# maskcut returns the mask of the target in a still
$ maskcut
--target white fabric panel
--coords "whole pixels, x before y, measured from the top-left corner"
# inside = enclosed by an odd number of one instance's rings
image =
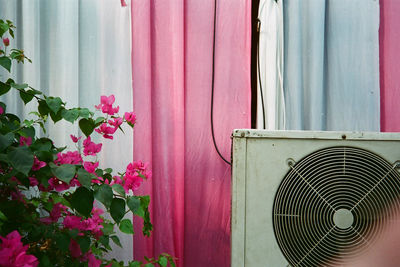
[[[287,129],[320,130],[379,131],[380,127],[379,57],[379,0],[329,0],[325,1],[315,0],[284,0],[283,4],[284,16],[284,36],[285,40],[284,55],[284,83],[286,106]]]
[[[32,64],[27,63],[23,65],[13,66],[13,78],[20,82],[26,82],[48,95],[59,96],[66,102],[68,107],[81,106],[94,110],[94,106],[100,102],[100,95],[115,94],[116,102],[120,107],[120,116],[126,111],[132,111],[130,22],[130,7],[121,7],[120,1],[116,0],[67,0],[60,1],[48,0],[0,0],[0,18],[12,20],[17,27],[15,41],[11,40],[13,46],[24,49],[27,56],[33,60]],[[103,148],[100,157],[100,167],[111,167],[116,171],[124,171],[128,163],[132,161],[133,141],[133,135],[130,127],[124,127],[125,135],[119,132],[115,134],[114,141],[105,140],[95,133],[95,141],[104,141]],[[50,126],[49,133],[57,145],[62,146],[67,144],[73,149],[69,134],[78,135],[78,127],[67,122],[59,122],[54,126]],[[132,236],[121,235],[121,242],[124,248],[115,247],[110,257],[115,257],[121,260],[131,260],[133,256]],[[36,106],[30,103],[26,109],[23,104],[14,93],[2,98],[6,103],[10,111],[26,116]],[[0,70],[0,74],[3,78],[9,75],[6,71]]]
[[[283,91],[283,12],[282,1],[268,0],[260,0],[259,13],[258,17],[260,25],[259,46],[258,78],[257,103],[257,128],[260,129],[276,130],[285,128],[285,105]],[[260,88],[263,90],[261,95]],[[264,125],[264,118],[265,120],[265,128]]]

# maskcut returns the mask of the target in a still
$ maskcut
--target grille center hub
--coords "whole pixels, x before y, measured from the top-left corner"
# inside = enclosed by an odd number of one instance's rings
[[[353,215],[351,211],[347,209],[339,209],[334,213],[333,218],[334,223],[338,228],[342,229],[346,229],[350,227],[353,223],[354,219]]]

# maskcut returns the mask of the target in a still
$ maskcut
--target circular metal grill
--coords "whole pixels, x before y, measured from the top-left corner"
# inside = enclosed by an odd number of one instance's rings
[[[399,210],[399,204],[394,205],[400,195],[400,175],[395,166],[376,154],[359,148],[341,146],[322,149],[307,156],[295,164],[289,162],[290,169],[279,186],[275,198],[273,210],[274,230],[277,241],[288,262],[293,266],[336,266],[361,253],[382,231],[387,224]]]

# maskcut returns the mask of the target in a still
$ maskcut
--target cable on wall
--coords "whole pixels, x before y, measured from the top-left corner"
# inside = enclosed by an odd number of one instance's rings
[[[213,113],[214,94],[215,74],[215,43],[216,37],[215,39],[216,33],[216,18],[217,0],[214,0],[214,15],[213,36],[213,43],[212,64],[212,74],[211,95],[211,130],[213,142],[216,151],[222,160],[226,163],[230,165],[232,164],[229,161],[224,158],[220,152],[216,143],[214,132]]]

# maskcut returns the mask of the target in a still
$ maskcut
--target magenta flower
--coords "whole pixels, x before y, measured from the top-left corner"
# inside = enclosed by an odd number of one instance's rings
[[[49,217],[42,218],[39,220],[46,224],[55,223],[53,222],[57,222],[63,213],[64,215],[67,210],[67,207],[61,204],[61,203],[57,203],[53,205],[53,209],[51,211],[49,215]]]
[[[135,124],[136,120],[136,114],[133,112],[125,112],[124,117],[127,122],[133,125]]]
[[[32,139],[33,138],[29,137],[20,136],[19,142],[20,144],[20,146],[24,146],[25,145],[30,146],[32,143]]]
[[[83,161],[81,156],[78,151],[74,151],[74,152],[69,151],[65,153],[58,152],[60,153],[57,154],[57,158],[54,162],[59,165],[66,164],[72,164],[76,165],[77,164],[81,164],[82,162]]]
[[[0,106],[0,115],[4,113],[4,110],[2,106]]]
[[[58,192],[60,192],[66,190],[70,188],[70,185],[54,177],[48,180],[49,185],[48,190],[50,190],[54,189]]]
[[[3,38],[3,43],[6,47],[9,46],[10,43],[9,38]]]
[[[102,123],[99,128],[95,129],[96,132],[103,135],[103,137],[109,139],[113,139],[112,133],[113,134],[114,134],[116,130],[116,128],[109,127],[106,123]]]
[[[70,242],[69,249],[71,253],[71,256],[75,258],[79,258],[82,254],[79,244],[73,239],[70,239]]]
[[[38,160],[36,156],[34,158],[34,162],[32,168],[32,170],[36,171],[47,165],[46,162],[45,162]]]
[[[28,177],[28,178],[30,182],[30,186],[33,186],[31,187],[38,185],[39,184],[37,179],[34,177]]]
[[[117,128],[123,123],[123,119],[119,117],[115,118],[112,119],[114,120],[108,120],[108,123],[112,126],[114,126],[114,128]]]
[[[129,193],[129,190],[135,191],[136,190],[139,188],[143,180],[144,179],[140,177],[136,171],[134,174],[125,174],[124,178],[124,182],[123,186],[125,190],[126,193]]]
[[[88,136],[83,142],[84,150],[83,152],[85,156],[91,155],[95,155],[101,151],[102,146],[101,142],[100,144],[95,144],[97,143],[92,142],[90,136]]]
[[[15,230],[7,235],[5,238],[0,236],[2,242],[0,245],[0,266],[9,267],[35,267],[38,265],[38,261],[35,256],[26,254],[27,248],[28,250],[28,245],[23,246],[23,244],[21,241],[21,237],[19,233]]]
[[[106,96],[102,95],[104,96],[101,96],[101,103],[98,105],[94,107],[99,110],[101,109],[103,113],[110,114],[108,115],[113,115],[119,111],[119,106],[118,106],[114,108],[112,106],[115,101],[115,99],[114,95]]]
[[[94,174],[96,169],[99,165],[99,162],[94,162],[96,163],[90,162],[84,162],[84,169],[88,172]]]
[[[83,137],[79,137],[79,138],[71,134],[70,137],[74,143],[76,143]]]

